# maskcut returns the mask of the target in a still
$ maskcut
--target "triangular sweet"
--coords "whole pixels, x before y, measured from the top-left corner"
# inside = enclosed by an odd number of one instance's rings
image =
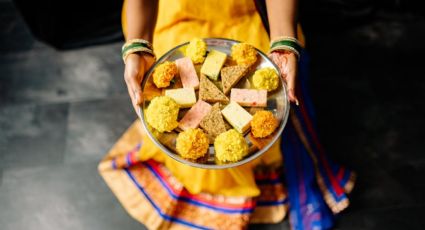
[[[202,119],[200,123],[200,127],[205,130],[210,139],[210,143],[213,143],[216,137],[220,134],[228,130],[226,128],[225,122],[221,113],[220,105],[221,104],[217,103],[212,106],[212,107],[209,113]]]
[[[229,102],[229,100],[214,84],[214,83],[209,80],[205,75],[201,74],[200,81],[200,83],[199,96],[201,100],[212,103],[218,102],[227,103]]]
[[[237,84],[242,77],[248,72],[248,68],[249,67],[236,65],[237,66],[231,66],[222,68],[221,73],[221,77],[223,89],[224,94],[227,95],[230,91],[233,86]]]

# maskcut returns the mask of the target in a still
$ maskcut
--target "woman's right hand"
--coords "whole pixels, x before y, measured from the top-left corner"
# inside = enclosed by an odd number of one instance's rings
[[[154,57],[148,54],[140,53],[134,53],[129,55],[126,59],[124,77],[132,104],[136,113],[140,116],[138,108],[143,101],[143,97],[141,85],[145,72],[152,66],[155,61]]]

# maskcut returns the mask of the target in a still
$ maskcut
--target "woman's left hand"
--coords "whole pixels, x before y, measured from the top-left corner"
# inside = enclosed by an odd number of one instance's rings
[[[273,51],[269,56],[272,60],[278,67],[281,73],[282,78],[286,82],[287,86],[288,96],[290,102],[294,102],[298,106],[299,102],[296,95],[295,94],[295,88],[296,84],[297,72],[298,62],[297,57],[294,53],[287,51]]]

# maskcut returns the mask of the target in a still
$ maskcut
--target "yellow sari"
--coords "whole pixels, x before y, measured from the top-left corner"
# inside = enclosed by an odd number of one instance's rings
[[[159,1],[158,21],[155,30],[153,43],[155,52],[159,57],[172,48],[194,38],[218,37],[227,38],[243,41],[253,45],[266,53],[269,45],[269,38],[258,13],[252,0],[206,1],[192,1],[188,0],[168,1]],[[254,180],[253,167],[258,164],[278,164],[282,161],[278,142],[262,157],[254,162],[236,168],[221,170],[209,170],[196,168],[182,164],[166,156],[160,149],[156,147],[146,135],[141,133],[144,143],[139,154],[142,160],[153,159],[164,164],[181,183],[192,193],[206,192],[231,196],[248,196],[253,197],[258,196],[260,192]],[[126,22],[125,17],[123,17],[123,26],[125,34]],[[135,121],[138,126],[139,121]]]

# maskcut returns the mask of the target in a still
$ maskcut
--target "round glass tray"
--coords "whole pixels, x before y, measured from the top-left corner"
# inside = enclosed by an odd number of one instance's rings
[[[249,147],[249,153],[246,157],[239,161],[226,163],[218,162],[215,158],[214,146],[211,143],[207,155],[201,159],[194,161],[182,158],[175,149],[177,136],[179,132],[175,130],[171,132],[160,133],[149,126],[145,118],[145,112],[151,100],[157,96],[163,95],[163,89],[159,89],[153,84],[152,74],[155,68],[161,63],[165,61],[173,61],[184,56],[185,47],[190,43],[186,42],[170,50],[157,61],[149,70],[146,74],[142,82],[143,96],[143,102],[139,109],[140,118],[147,134],[152,141],[164,152],[169,156],[182,163],[195,167],[209,169],[221,169],[235,167],[242,165],[257,158],[266,152],[279,138],[286,124],[289,113],[289,101],[286,92],[286,86],[281,77],[278,89],[268,93],[267,108],[261,108],[272,112],[279,121],[279,127],[275,130],[273,134],[266,138],[258,139],[253,138],[248,130],[244,135]],[[274,68],[279,73],[277,66],[263,53],[257,49],[258,55],[258,59],[247,75],[233,88],[242,88],[251,89],[251,77],[256,70],[268,67]],[[226,61],[225,66],[231,64],[230,55],[232,46],[240,42],[233,40],[218,38],[208,38],[204,39],[208,46],[208,51],[214,49],[228,54],[228,61]],[[176,76],[174,82],[166,89],[178,88],[182,87],[179,77]],[[259,108],[244,107],[247,111],[252,114]],[[195,66],[198,76],[202,64]],[[179,116],[179,120],[188,109],[181,110]],[[198,89],[195,94],[198,96]]]

